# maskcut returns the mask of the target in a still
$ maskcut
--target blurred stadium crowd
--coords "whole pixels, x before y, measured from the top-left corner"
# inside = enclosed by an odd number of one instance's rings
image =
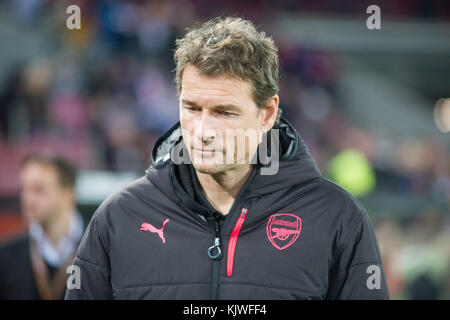
[[[21,159],[30,152],[50,152],[62,154],[75,163],[80,170],[144,171],[150,163],[150,151],[156,139],[178,120],[178,102],[173,81],[172,51],[175,39],[184,33],[186,27],[218,15],[236,14],[248,18],[272,35],[279,48],[280,62],[280,103],[286,116],[296,127],[306,142],[323,173],[328,174],[329,161],[343,149],[357,149],[369,161],[376,178],[376,187],[361,197],[373,219],[384,261],[391,297],[395,299],[450,299],[450,222],[448,206],[450,202],[449,146],[429,136],[409,138],[398,141],[389,136],[370,132],[347,117],[335,95],[335,84],[341,68],[334,52],[309,48],[272,32],[272,17],[287,11],[338,12],[351,13],[357,9],[347,1],[320,1],[314,4],[297,4],[293,1],[277,1],[276,8],[269,2],[228,1],[226,8],[213,1],[73,1],[81,6],[83,29],[70,31],[65,26],[67,1],[14,1],[3,2],[1,10],[25,30],[42,29],[52,54],[10,63],[0,82],[0,200],[17,197],[19,189],[17,178]],[[422,18],[449,19],[449,6],[425,6],[424,1],[392,2],[386,9],[392,15]],[[399,194],[400,202],[410,199],[424,199],[425,204],[403,214],[382,204],[385,193]]]

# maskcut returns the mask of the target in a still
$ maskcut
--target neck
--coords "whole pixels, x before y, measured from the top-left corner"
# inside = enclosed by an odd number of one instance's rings
[[[46,235],[51,242],[55,245],[57,245],[62,237],[68,233],[69,229],[70,222],[72,218],[73,214],[73,210],[67,209],[53,215],[51,218],[41,223],[43,229]]]
[[[244,166],[240,166],[232,170],[213,175],[196,172],[198,179],[201,185],[206,198],[211,204],[213,207],[224,215],[228,214],[239,192],[244,184],[252,173],[252,165],[246,165]]]

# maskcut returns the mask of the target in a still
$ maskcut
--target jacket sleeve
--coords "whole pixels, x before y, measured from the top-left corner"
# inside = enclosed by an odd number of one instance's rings
[[[103,232],[106,226],[99,223],[98,215],[103,208],[101,206],[94,215],[91,220],[80,243],[76,256],[73,263],[74,267],[69,275],[69,279],[67,282],[65,298],[67,300],[102,299],[113,299],[110,277],[110,266],[108,252],[108,239]],[[77,280],[79,281],[77,286]],[[78,279],[76,277],[79,275]]]
[[[343,220],[341,228],[341,238],[343,239],[334,256],[329,278],[329,287],[326,299],[370,300],[368,299],[389,299],[388,290],[380,253],[373,226],[366,211],[356,199],[357,204],[350,218]]]

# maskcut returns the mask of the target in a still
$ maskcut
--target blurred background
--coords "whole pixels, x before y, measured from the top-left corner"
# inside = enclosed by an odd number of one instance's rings
[[[155,140],[178,120],[178,104],[173,77],[173,52],[175,39],[184,35],[185,28],[219,15],[234,15],[249,19],[273,37],[279,48],[280,66],[280,103],[286,116],[295,126],[304,139],[323,174],[353,193],[365,206],[375,225],[392,299],[450,299],[450,156],[450,3],[446,1],[411,0],[371,1],[318,0],[314,1],[229,1],[201,0],[146,1],[108,1],[4,0],[0,5],[0,243],[26,230],[21,216],[19,175],[21,160],[31,152],[59,154],[74,162],[79,169],[76,187],[78,209],[88,218],[108,195],[143,174],[151,163],[150,153]],[[67,30],[66,7],[75,3],[81,7],[81,30]],[[369,30],[366,25],[368,5],[377,4],[381,10],[381,30]]]

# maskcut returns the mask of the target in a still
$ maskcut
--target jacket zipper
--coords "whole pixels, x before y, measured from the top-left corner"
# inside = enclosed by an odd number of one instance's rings
[[[240,201],[244,194],[248,186],[251,182],[256,174],[257,169],[254,169],[250,177],[241,189],[235,202],[230,210],[228,215],[224,217],[223,223],[221,228],[220,228],[218,215],[222,214],[216,211],[215,220],[215,238],[213,246],[209,248],[220,248],[221,243],[220,240],[223,230],[225,230],[230,220],[232,214],[236,209],[240,203]],[[219,294],[220,262],[222,254],[220,254],[217,258],[213,259],[212,274],[211,300],[219,300]],[[243,205],[246,207],[246,204]]]
[[[215,237],[214,244],[208,250],[208,256],[213,260],[212,273],[212,278],[211,299],[216,300],[219,298],[219,288],[220,266],[220,261],[222,256],[221,243],[221,233],[218,215],[221,213],[216,213],[215,218]],[[248,210],[249,209],[243,207],[230,237],[230,241],[228,246],[227,267],[227,275],[230,276],[232,275],[233,266],[235,249],[239,233],[245,220]]]
[[[208,256],[213,260],[212,271],[212,278],[211,297],[214,301],[218,299],[219,289],[220,264],[220,262],[222,255],[220,239],[220,223],[218,213],[214,213],[215,227],[215,237],[214,244],[208,250]]]
[[[248,210],[247,208],[242,208],[240,215],[235,225],[229,240],[227,256],[227,276],[231,278],[233,271],[234,258],[236,246],[239,234],[246,217]]]
[[[221,240],[222,230],[226,230],[228,224],[230,220],[232,214],[236,209],[240,203],[242,198],[245,194],[246,189],[251,182],[255,176],[257,172],[257,168],[254,168],[252,174],[241,189],[232,207],[229,212],[229,214],[224,217],[222,227],[220,227],[218,215],[222,213],[216,212],[214,217],[215,221],[215,228],[213,228],[209,222],[203,220],[199,217],[198,217],[194,211],[193,214],[201,223],[205,223],[209,228],[213,230],[215,235],[214,244],[208,250],[208,256],[213,260],[212,271],[211,299],[216,300],[219,298],[219,291],[220,269],[220,262],[222,254],[221,245]],[[174,190],[178,198],[182,200],[183,195],[178,192],[176,188],[181,188],[174,180],[170,179],[171,183],[173,183]],[[173,176],[173,172],[171,171],[171,172]],[[183,206],[181,201],[181,206]],[[246,207],[246,204],[243,205]]]
[[[246,189],[253,179],[256,174],[257,169],[254,169],[250,177],[241,189],[238,196],[235,200],[235,202],[229,212],[224,218],[221,230],[219,228],[219,240],[223,230],[226,230],[227,226],[230,221],[232,214],[241,203],[241,199],[245,193]],[[217,259],[213,261],[212,276],[212,281],[213,281],[212,285],[211,300],[219,300],[219,292],[220,264],[220,260]],[[248,207],[246,203],[244,203],[244,208]]]
[[[213,260],[221,259],[220,258],[222,254],[220,239],[220,234],[219,217],[218,219],[216,215],[215,218],[215,237],[213,246],[209,247],[208,252],[208,256]]]

